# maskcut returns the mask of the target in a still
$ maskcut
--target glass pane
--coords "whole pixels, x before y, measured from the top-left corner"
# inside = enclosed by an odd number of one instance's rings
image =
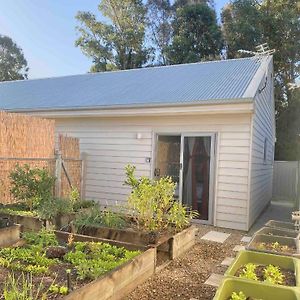
[[[211,137],[184,137],[183,169],[183,195],[182,200],[185,205],[199,212],[199,219],[208,220],[209,216],[209,189],[210,167]]]
[[[178,198],[179,196],[179,182],[180,160],[180,152],[181,136],[158,136],[157,155],[156,165],[155,172],[155,177],[158,178],[166,176],[171,176],[173,181],[177,183],[175,194],[175,197]]]

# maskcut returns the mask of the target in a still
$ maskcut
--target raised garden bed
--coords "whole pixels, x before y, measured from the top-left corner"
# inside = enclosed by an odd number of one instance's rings
[[[55,234],[43,231],[37,235],[33,233],[26,233],[24,237],[27,243],[23,247],[13,248],[6,248],[0,249],[1,258],[0,263],[1,267],[0,286],[7,280],[10,270],[13,270],[17,277],[21,272],[31,273],[35,288],[34,289],[38,288],[40,282],[43,283],[42,291],[47,291],[47,299],[89,300],[120,299],[154,273],[155,267],[156,249],[149,249],[145,251],[138,250],[130,251],[123,247],[116,247],[109,244],[100,242],[94,238],[67,234],[63,232],[55,232]]]
[[[124,243],[132,244],[137,246],[152,247],[157,247],[158,251],[168,253],[169,259],[174,259],[179,256],[185,252],[195,244],[195,237],[197,229],[193,226],[191,226],[178,233],[173,234],[169,232],[161,235],[154,235],[149,233],[139,232],[132,229],[117,229],[105,227],[96,227],[86,226],[82,232],[85,235],[96,237],[113,241],[126,242]]]
[[[287,237],[296,238],[299,236],[299,232],[295,231],[281,229],[270,227],[264,227],[260,229],[254,234],[261,234],[274,236],[278,236]]]
[[[299,241],[296,239],[285,237],[265,235],[257,234],[258,235],[254,235],[254,236],[250,242],[246,247],[247,250],[249,250],[269,253],[274,254],[284,255],[291,256],[300,257],[298,246]]]
[[[251,280],[256,280],[263,283],[267,279],[267,284],[279,284],[289,286],[300,286],[300,263],[298,259],[290,257],[284,256],[274,255],[265,253],[261,253],[252,251],[241,251],[231,265],[227,270],[225,274],[227,276],[232,276],[240,278]],[[279,272],[273,272],[269,278],[265,276],[264,272],[270,264],[271,265],[278,268]],[[249,272],[252,268],[254,272]],[[270,268],[274,271],[273,267]],[[283,277],[280,277],[282,273]]]
[[[269,220],[265,225],[266,227],[270,227],[274,228],[287,230],[294,231],[295,231],[295,228],[294,223],[289,222],[285,222],[273,220]]]
[[[231,300],[234,292],[238,294],[243,293],[246,297],[247,300],[299,300],[300,298],[299,292],[295,289],[287,287],[279,286],[264,285],[257,283],[243,280],[239,279],[229,278],[225,278],[219,288],[213,300]]]
[[[11,245],[14,244],[20,240],[21,226],[21,225],[16,224],[10,225],[9,223],[9,226],[1,228],[0,229],[0,247],[6,247]]]

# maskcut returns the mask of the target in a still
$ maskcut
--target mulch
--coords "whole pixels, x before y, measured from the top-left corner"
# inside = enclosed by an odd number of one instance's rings
[[[221,263],[226,257],[233,257],[237,254],[233,250],[234,246],[238,244],[244,244],[239,241],[246,234],[243,232],[216,228],[211,226],[199,225],[197,237],[197,244],[184,255],[173,261],[164,269],[161,272],[157,273],[127,296],[125,300],[171,300],[175,299],[186,300],[210,300],[215,296],[216,288],[205,284],[205,282],[212,273],[224,274],[227,268],[226,266],[222,266]],[[199,239],[210,230],[219,231],[232,234],[223,244]]]

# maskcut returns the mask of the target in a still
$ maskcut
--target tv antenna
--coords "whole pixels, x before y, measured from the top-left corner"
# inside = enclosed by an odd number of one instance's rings
[[[274,54],[276,50],[274,49],[269,49],[269,47],[267,43],[263,43],[255,47],[256,51],[244,50],[242,49],[238,50],[238,52],[247,54],[251,54],[257,56],[269,55]]]

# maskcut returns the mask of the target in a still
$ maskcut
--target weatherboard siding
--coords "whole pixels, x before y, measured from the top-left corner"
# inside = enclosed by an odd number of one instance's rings
[[[85,184],[86,198],[94,199],[105,205],[112,205],[124,203],[130,191],[123,183],[125,178],[124,171],[126,164],[134,164],[137,169],[137,175],[151,176],[152,169],[151,164],[146,162],[146,158],[150,157],[153,162],[154,133],[193,133],[217,133],[217,137],[214,191],[215,202],[214,207],[215,214],[214,225],[245,230],[247,225],[248,166],[247,161],[250,154],[250,114],[228,115],[157,117],[90,118],[57,119],[57,132],[80,138],[81,151],[87,153],[86,170],[86,179]],[[137,133],[141,134],[141,139],[137,139]]]
[[[256,219],[271,200],[272,194],[273,163],[274,161],[274,143],[275,139],[274,118],[274,100],[273,89],[272,68],[269,66],[267,76],[267,83],[264,89],[261,93],[258,92],[255,98],[255,109],[253,117],[252,149],[251,162],[251,179],[250,190],[249,213],[249,227],[253,224]],[[267,138],[267,146],[266,159],[264,162],[264,148],[265,138]],[[259,88],[263,88],[265,84],[265,79],[263,79]]]

